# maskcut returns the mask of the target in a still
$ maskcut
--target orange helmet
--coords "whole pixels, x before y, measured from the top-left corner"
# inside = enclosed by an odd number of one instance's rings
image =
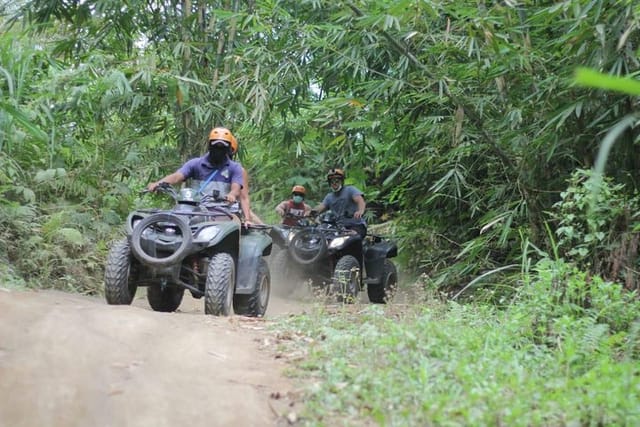
[[[344,180],[345,178],[345,173],[342,169],[336,168],[332,169],[330,169],[326,177],[328,181],[334,178],[338,178]]]
[[[291,191],[291,193],[299,193],[303,195],[307,194],[306,193],[306,190],[304,186],[300,185],[294,185]]]
[[[216,140],[221,140],[225,141],[229,144],[230,150],[232,155],[236,153],[238,149],[238,144],[236,139],[229,129],[222,127],[216,127],[211,130],[209,136],[209,141]]]

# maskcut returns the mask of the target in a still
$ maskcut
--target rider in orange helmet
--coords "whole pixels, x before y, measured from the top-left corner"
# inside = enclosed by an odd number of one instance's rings
[[[306,191],[305,187],[301,185],[294,185],[291,191],[292,196],[291,198],[280,203],[274,210],[283,218],[282,224],[291,226],[296,225],[299,219],[303,218],[309,215],[312,208],[304,202]]]
[[[208,142],[208,153],[201,157],[192,159],[183,164],[177,171],[164,177],[160,180],[148,184],[147,189],[153,192],[162,181],[172,185],[191,179],[205,181],[218,190],[230,203],[234,203],[241,198],[241,192],[245,185],[245,178],[242,165],[230,159],[237,148],[237,140],[228,128],[216,127],[210,131]],[[250,212],[248,208],[241,203],[241,209],[247,219]]]

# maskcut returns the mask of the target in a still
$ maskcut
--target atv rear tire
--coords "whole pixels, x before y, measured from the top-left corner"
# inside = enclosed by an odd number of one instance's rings
[[[130,244],[125,238],[115,243],[111,248],[108,255],[106,263],[104,281],[106,303],[113,305],[130,305],[136,293],[137,286],[131,276],[131,264],[132,260]]]
[[[219,316],[228,316],[232,314],[233,298],[235,287],[235,265],[233,257],[229,253],[221,252],[212,256],[208,266],[208,270],[205,288],[205,314],[209,314]]]
[[[356,258],[351,255],[345,255],[338,260],[335,267],[332,280],[330,295],[335,295],[338,302],[345,303],[354,303],[357,297],[360,286],[360,267]]]
[[[154,285],[147,288],[147,299],[152,309],[159,312],[173,312],[180,306],[184,293],[184,289],[176,287],[166,287],[163,289],[158,285]]]
[[[367,287],[367,291],[370,302],[384,304],[391,300],[397,289],[398,276],[396,267],[389,259],[385,259],[382,274],[382,283],[373,285],[368,283]]]
[[[191,246],[193,238],[189,225],[181,218],[175,215],[166,213],[158,213],[148,216],[140,221],[133,230],[131,237],[131,242],[132,252],[140,262],[152,267],[166,267],[177,263],[183,259],[187,254],[187,250]],[[142,247],[141,242],[142,234],[144,230],[157,223],[170,223],[175,225],[180,231],[182,238],[180,245],[172,254],[166,257],[156,257],[146,252]]]
[[[253,317],[263,317],[266,312],[269,300],[271,287],[271,281],[269,269],[266,261],[261,257],[258,268],[254,291],[250,294],[246,295],[235,295],[233,299],[233,304],[235,313]]]

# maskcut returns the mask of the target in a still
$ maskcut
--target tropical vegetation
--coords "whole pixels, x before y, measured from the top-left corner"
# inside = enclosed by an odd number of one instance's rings
[[[0,2],[0,280],[4,286],[52,287],[100,294],[105,252],[147,183],[175,170],[183,161],[202,152],[208,129],[219,124],[231,128],[240,141],[239,159],[250,173],[253,209],[269,222],[276,222],[273,209],[295,183],[305,185],[314,203],[328,190],[323,174],[331,167],[345,167],[349,182],[366,192],[368,221],[399,241],[401,273],[417,290],[419,307],[397,314],[397,307],[370,307],[356,317],[350,310],[299,317],[280,327],[324,338],[309,352],[308,372],[330,378],[311,401],[308,417],[321,421],[320,408],[330,408],[330,415],[364,416],[385,425],[429,424],[630,425],[638,423],[638,317],[640,205],[640,4],[631,0],[494,1],[412,0],[249,0],[83,1],[25,0]],[[366,368],[389,365],[377,375]]]

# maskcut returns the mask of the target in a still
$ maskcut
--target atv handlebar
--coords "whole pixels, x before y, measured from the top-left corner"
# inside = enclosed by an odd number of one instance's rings
[[[177,194],[175,190],[169,183],[163,181],[158,183],[154,190],[150,190],[147,188],[144,189],[139,192],[139,195],[143,195],[149,193],[154,193],[159,191],[162,192],[170,194],[172,193]]]
[[[225,197],[220,197],[219,191],[213,191],[212,194],[200,194],[199,200],[197,196],[192,199],[183,199],[180,192],[175,189],[172,185],[163,181],[156,186],[154,190],[144,189],[138,193],[141,195],[158,192],[168,194],[174,201],[177,205],[182,204],[199,205],[210,211],[216,211],[233,219],[234,214],[230,209],[236,202],[231,202]]]
[[[139,192],[139,195],[143,195],[149,193],[161,192],[162,193],[169,194],[177,202],[179,202],[179,192],[170,184],[163,181],[158,184],[154,190],[145,189]],[[230,206],[237,202],[231,202],[225,197],[221,197],[219,191],[215,190],[212,194],[205,194],[201,193],[200,204],[205,202],[225,204],[228,206]]]

